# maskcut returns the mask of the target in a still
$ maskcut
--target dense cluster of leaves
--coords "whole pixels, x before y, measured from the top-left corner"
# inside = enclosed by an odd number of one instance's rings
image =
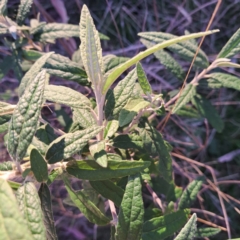
[[[48,187],[57,177],[63,180],[70,199],[89,221],[98,225],[112,225],[111,239],[177,239],[190,239],[217,234],[221,229],[209,228],[197,228],[196,224],[197,218],[194,212],[190,218],[190,206],[195,199],[204,181],[204,177],[195,180],[183,191],[175,186],[172,171],[171,146],[151,124],[150,115],[164,115],[166,110],[172,114],[182,114],[181,110],[190,102],[202,117],[207,119],[212,126],[220,133],[225,126],[218,113],[208,100],[201,95],[199,89],[204,87],[213,88],[227,87],[239,90],[239,79],[235,76],[216,71],[219,66],[240,67],[236,64],[231,63],[229,58],[235,55],[239,49],[239,31],[232,37],[219,54],[216,60],[209,64],[206,54],[200,50],[194,66],[203,70],[165,105],[162,95],[155,95],[152,90],[140,61],[153,53],[167,69],[179,79],[183,78],[183,70],[177,61],[164,48],[178,54],[187,61],[191,61],[198,47],[192,39],[217,32],[211,31],[191,34],[180,37],[160,32],[144,32],[139,34],[141,42],[148,48],[130,59],[110,55],[102,57],[100,37],[104,38],[96,29],[88,9],[84,4],[81,14],[80,26],[56,24],[48,24],[34,20],[29,27],[22,24],[32,4],[31,0],[22,0],[19,8],[16,23],[4,15],[6,10],[6,1],[0,0],[1,21],[0,26],[0,34],[11,34],[15,41],[4,40],[12,53],[0,65],[2,76],[12,67],[21,81],[18,92],[19,100],[16,106],[0,101],[0,131],[6,133],[6,146],[14,164],[8,162],[0,164],[1,176],[7,176],[8,171],[19,173],[25,178],[23,185],[12,182],[7,178],[0,177],[0,234],[3,239],[57,239],[51,208],[51,195]],[[81,44],[78,53],[83,66],[53,52],[47,53],[24,48],[30,41],[37,48],[36,42],[53,42],[56,38],[80,36]],[[72,126],[67,133],[58,131],[41,119],[41,108],[48,101],[68,105],[74,114]],[[146,214],[142,192],[145,185],[154,194],[152,187],[152,178],[156,178],[161,182],[166,181],[166,187],[162,193],[167,198],[158,201],[160,210],[151,206]],[[109,203],[112,216],[106,215],[83,190],[75,191],[69,181],[73,178],[87,180],[91,188]],[[91,87],[95,96],[96,106],[83,94],[67,87],[50,85],[48,79],[50,74]],[[112,84],[130,67],[135,67],[112,89]],[[23,63],[27,61],[30,63],[34,62],[27,72],[22,76]],[[17,192],[14,196],[11,186]]]

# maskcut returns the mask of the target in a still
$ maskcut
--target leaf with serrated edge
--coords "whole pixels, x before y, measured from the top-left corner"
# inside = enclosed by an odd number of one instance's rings
[[[179,79],[182,80],[184,79],[184,72],[180,64],[167,52],[163,50],[159,50],[154,53],[155,57],[159,60],[161,64],[165,66],[167,70],[168,70],[175,76]],[[141,42],[148,48],[154,46],[154,43],[145,39],[140,39]]]
[[[229,74],[223,73],[212,73],[207,81],[209,81],[209,83],[210,85],[212,81],[213,83],[214,81],[216,89],[217,88],[222,87],[231,88],[240,91],[240,78]],[[212,87],[211,84],[210,87]]]
[[[146,168],[150,165],[150,162],[145,161],[143,162],[137,161],[117,160],[108,160],[108,164],[107,168],[103,168],[97,164],[95,160],[82,160],[80,161],[72,161],[67,164],[67,169],[66,169],[69,174],[75,176],[76,178],[89,180],[92,181],[97,181],[106,180],[114,178],[122,177],[134,174],[144,170]]]
[[[93,126],[83,130],[72,133],[65,134],[59,137],[52,142],[51,143],[48,148],[46,154],[46,159],[50,165],[51,164],[58,162],[62,160],[70,157],[74,154],[78,152],[87,144],[89,140],[95,137],[102,129],[102,127],[94,126]]]
[[[196,95],[192,100],[193,105],[195,106],[200,114],[207,119],[210,124],[218,131],[216,132],[222,132],[222,131],[224,127],[224,123],[221,118],[217,111],[211,103],[211,102],[206,99],[200,95]]]
[[[109,224],[110,220],[96,207],[94,203],[89,200],[87,196],[85,196],[83,192],[80,191],[79,190],[77,194],[71,187],[69,180],[64,176],[62,176],[66,188],[70,197],[70,198],[73,202],[85,216],[90,222],[100,225],[105,225]]]
[[[20,99],[13,113],[11,120],[9,124],[8,136],[8,143],[7,145],[9,154],[10,154],[13,160],[17,161],[21,161],[25,155],[28,147],[32,141],[32,139],[37,129],[42,103],[43,105],[43,98],[45,79],[46,74],[45,71],[41,71],[30,84],[27,88],[24,94]]]
[[[99,165],[105,168],[107,167],[108,157],[107,159],[107,154],[105,150],[105,141],[101,141],[96,143],[95,143],[90,146],[89,149],[91,154]]]
[[[175,239],[176,240],[190,240],[194,239],[196,233],[197,227],[196,223],[197,221],[197,217],[195,213],[194,213],[183,228],[182,229]]]
[[[32,234],[34,240],[41,240],[46,238],[45,226],[44,226],[40,200],[35,186],[32,182],[25,182],[24,185],[18,188],[16,196],[19,204],[19,208],[27,223],[27,225]]]
[[[31,0],[21,0],[18,10],[16,21],[17,21],[18,25],[22,25],[25,19],[26,18],[29,11],[31,7],[33,1]]]
[[[180,97],[177,100],[172,111],[172,115],[173,114],[176,112],[189,102],[196,94],[196,86],[195,86],[192,84],[187,84],[183,90],[182,89]]]
[[[93,22],[93,20],[86,5],[83,5],[81,13],[80,26],[80,36],[81,42],[80,49],[83,63],[89,79],[93,84],[95,88],[96,87],[99,86],[101,90],[102,86],[104,67],[102,57],[102,52],[101,45],[98,33]]]
[[[67,105],[71,107],[80,108],[87,108],[92,105],[91,104],[90,100],[82,94],[78,92],[67,87],[62,86],[48,85],[45,87],[44,96],[45,98],[50,101]]]
[[[211,34],[212,34],[219,31],[220,30],[213,30],[211,31],[201,32],[199,33],[187,35],[188,36],[177,37],[173,39],[168,40],[158,44],[142,52],[141,52],[134,57],[124,63],[117,68],[112,72],[109,75],[105,82],[102,93],[105,94],[108,90],[114,81],[124,72],[129,68],[146,57],[159,50],[169,46],[173,44],[188,40],[194,38],[196,38]]]
[[[140,85],[142,89],[145,94],[151,94],[152,92],[151,85],[149,83],[144,70],[140,62],[138,62],[136,66],[138,79]]]
[[[188,209],[184,209],[186,210],[181,210],[162,216],[153,218],[145,222],[143,226],[143,230],[142,239],[145,240],[150,240],[148,239],[155,240],[164,239],[169,236],[173,235],[173,234],[181,229],[186,223],[188,219],[188,216],[190,212]]]
[[[104,181],[90,181],[91,186],[99,193],[104,197],[111,200],[115,203],[115,205],[119,207],[121,203],[124,194],[124,190],[116,185],[111,181],[110,180],[106,180]]]
[[[198,46],[195,45],[188,41],[183,41],[185,42],[179,42],[175,44],[166,47],[168,48],[168,49],[177,54],[181,57],[187,61],[191,62],[197,50]],[[175,39],[178,37],[174,35],[169,33],[159,32],[143,32],[138,34],[141,37],[156,44],[162,43],[167,40]],[[202,68],[207,68],[209,64],[208,59],[205,53],[200,49],[199,48],[198,54],[195,59],[194,64],[195,65]],[[191,34],[187,35],[184,36],[190,36]]]
[[[30,156],[31,170],[32,170],[35,177],[38,182],[43,182],[47,181],[48,177],[48,169],[47,164],[45,160],[42,156],[37,149],[32,149],[31,154],[30,152]]]
[[[143,222],[144,210],[142,196],[142,190],[141,192],[142,186],[140,177],[139,173],[128,177],[128,181],[120,208],[118,218],[118,223],[116,227],[116,232],[115,234],[116,240],[127,240],[132,239],[137,240],[141,238],[142,228]]]
[[[18,208],[18,205],[16,199],[12,190],[7,181],[1,178],[0,179],[0,238],[4,240],[6,239],[11,240],[33,240],[33,237],[26,224],[26,222],[23,217]]]
[[[217,57],[218,58],[230,58],[234,56],[235,55],[240,52],[240,29],[238,29],[232,36],[225,45],[220,52]]]
[[[195,237],[197,238],[210,237],[215,235],[219,233],[222,230],[219,228],[213,228],[209,227],[207,228],[197,228],[196,234]]]
[[[72,108],[73,112],[73,122],[78,123],[81,127],[86,128],[90,127],[91,126],[96,124],[96,122],[91,112],[90,113],[90,109],[78,108]]]
[[[107,139],[112,137],[117,131],[119,127],[119,122],[116,120],[111,120],[113,121],[108,121],[108,122],[104,130],[104,138]]]
[[[46,228],[46,236],[47,240],[58,240],[54,224],[54,220],[53,216],[51,198],[51,194],[47,184],[43,183],[42,183],[38,193],[39,193],[39,197],[41,202],[41,207],[43,214],[44,223]]]
[[[125,105],[127,102],[133,91],[133,89],[135,82],[137,78],[136,70],[134,68],[133,70],[129,72],[127,76],[119,82],[112,92],[108,95],[107,95],[106,99],[105,114],[106,118],[114,116],[118,114]]]
[[[150,102],[148,102],[142,99],[129,99],[126,105],[121,109],[118,120],[119,122],[119,126],[122,127],[130,123],[140,110],[144,109],[145,108],[150,105]]]
[[[178,208],[179,209],[184,209],[188,207],[190,207],[191,203],[196,199],[197,195],[198,194],[204,180],[201,176],[200,178],[192,181],[183,192],[179,201]]]
[[[52,52],[51,52],[44,55],[35,62],[30,69],[24,76],[21,81],[21,83],[18,90],[19,96],[22,96],[25,90],[30,83],[31,80],[34,79],[41,70],[44,65],[49,57],[54,53]]]

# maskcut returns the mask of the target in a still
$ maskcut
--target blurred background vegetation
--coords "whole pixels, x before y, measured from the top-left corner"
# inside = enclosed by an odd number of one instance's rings
[[[98,30],[109,37],[110,41],[102,41],[103,55],[112,54],[128,57],[133,56],[144,48],[137,35],[139,32],[152,31],[168,32],[177,35],[184,35],[186,30],[191,33],[205,30],[218,0],[208,1],[204,0],[94,0],[35,0],[26,24],[28,25],[31,18],[40,17],[41,21],[79,24],[79,16],[82,5],[86,4],[89,8]],[[161,116],[154,120],[154,124],[163,134],[166,140],[173,144],[175,181],[177,186],[184,187],[192,180],[203,173],[211,179],[211,175],[207,168],[191,164],[191,159],[212,167],[217,178],[218,186],[225,197],[225,206],[227,210],[233,238],[240,236],[240,181],[239,177],[240,169],[240,92],[228,89],[213,90],[209,91],[203,88],[202,91],[217,109],[223,120],[225,125],[222,133],[218,133],[204,120],[195,117],[192,108],[183,116],[172,115],[166,126],[161,130]],[[60,184],[51,188],[54,196],[53,203],[57,232],[60,239],[110,239],[107,234],[106,227],[96,227],[86,221],[76,208],[69,208],[62,200],[67,194]],[[240,26],[240,0],[224,0],[221,5],[210,29],[220,29],[219,33],[207,36],[202,46],[202,50],[209,56],[210,61],[215,57],[227,41]],[[166,94],[164,96],[169,97],[169,93],[181,87],[182,82],[172,76],[152,55],[142,62],[154,92]],[[209,222],[225,227],[221,206],[216,192],[212,191],[210,186],[205,184],[198,197],[193,208],[199,208],[197,215]],[[6,101],[14,104],[18,101],[16,91],[19,83],[11,70],[0,81],[0,101]],[[58,107],[52,110],[44,109],[43,114],[54,125],[63,129],[67,129],[71,121],[69,117],[69,109]],[[45,46],[45,51],[51,50],[71,58],[79,45],[79,39],[75,38],[68,40],[57,40],[55,44],[49,44]],[[8,0],[8,16],[14,20],[16,16],[19,0]],[[10,160],[3,143],[3,135],[0,135],[0,161]],[[186,72],[191,64],[186,62],[174,55]],[[4,47],[0,38],[0,60],[4,62]],[[223,231],[212,239],[227,239],[227,233]],[[239,69],[223,69],[230,73],[240,76]],[[78,86],[66,80],[65,84],[81,91]],[[190,74],[189,81],[193,78],[199,69],[193,69]],[[56,84],[64,81],[55,77],[50,80]],[[239,54],[233,61],[239,64]],[[185,156],[188,160],[178,157],[178,155]],[[214,212],[212,216],[205,211]],[[80,188],[77,182],[75,188]],[[201,221],[197,224],[201,226]]]

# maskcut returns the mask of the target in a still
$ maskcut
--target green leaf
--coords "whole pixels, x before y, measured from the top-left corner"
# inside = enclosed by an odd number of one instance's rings
[[[0,133],[3,133],[7,131],[9,126],[7,125],[9,125],[7,121],[6,123],[0,125]]]
[[[37,27],[31,29],[31,33],[36,35],[35,36],[36,40],[38,40],[42,42],[48,42],[53,43],[56,39],[61,38],[79,37],[79,26],[77,25],[62,23],[50,23],[46,24],[45,22],[41,22]],[[109,38],[103,34],[99,33],[98,33],[100,38],[104,40],[109,40]]]
[[[167,237],[172,235],[183,227],[186,222],[187,222],[190,211],[187,209],[183,210],[181,210],[162,216],[154,218],[153,218],[145,222],[143,226],[143,230],[142,239],[145,240],[150,240],[148,239],[155,240],[161,240],[166,238]]]
[[[3,60],[0,64],[0,79],[2,79],[9,71],[9,70],[13,68],[14,63],[15,59],[14,61],[13,56],[8,56],[4,57],[4,62]]]
[[[56,168],[49,174],[47,184],[49,185],[54,182],[55,179],[59,177],[62,173],[62,169],[60,168]]]
[[[40,200],[35,186],[32,182],[26,182],[23,186],[19,187],[16,196],[19,204],[19,208],[27,223],[27,225],[32,234],[32,239],[37,240],[41,240],[46,238],[45,227],[43,221],[43,215],[42,213]]]
[[[42,156],[37,149],[32,149],[31,154],[30,152],[30,157],[31,169],[33,172],[35,177],[38,182],[43,182],[47,181],[48,177],[48,169],[47,164],[45,160]]]
[[[190,240],[194,239],[196,233],[197,227],[196,223],[197,221],[197,217],[195,213],[194,213],[184,227],[180,232],[175,239],[176,240]]]
[[[209,87],[216,88],[224,87],[228,88],[232,88],[236,90],[240,91],[240,78],[229,74],[223,73],[213,73],[209,76],[211,77],[207,80],[208,82]]]
[[[115,137],[112,141],[112,146],[118,148],[127,149],[132,148],[142,150],[143,148],[143,142],[141,137],[137,134],[123,134]]]
[[[109,92],[111,93],[106,96],[105,117],[108,118],[116,116],[126,104],[132,94],[134,85],[137,78],[136,70],[134,68],[133,70],[129,72],[127,76],[117,84],[113,91]]]
[[[82,128],[86,128],[91,127],[91,126],[96,124],[96,122],[91,112],[90,113],[90,109],[80,108],[72,108],[73,112],[73,122],[79,124]]]
[[[32,0],[21,0],[18,10],[17,16],[16,19],[17,24],[21,26],[21,24],[22,26],[25,19],[26,18],[29,11],[33,2]]]
[[[181,197],[179,201],[178,208],[179,209],[184,209],[191,206],[191,205],[195,200],[197,196],[204,181],[204,179],[205,178],[201,177],[197,179],[192,181],[183,192]]]
[[[220,52],[217,57],[218,58],[230,58],[239,53],[240,49],[240,29],[238,29],[232,36],[225,45]]]
[[[9,185],[12,189],[16,190],[22,185],[20,183],[8,180],[9,181],[7,181]]]
[[[187,61],[191,62],[198,48],[199,47],[195,45],[188,41],[184,41],[186,42],[178,42],[175,44],[173,44],[166,47],[173,52],[178,54],[181,57]],[[162,43],[166,41],[177,39],[177,36],[174,35],[169,33],[157,32],[145,32],[137,34],[142,38],[157,44]],[[195,66],[203,68],[207,68],[209,64],[208,59],[205,53],[200,49],[194,63]],[[184,35],[187,37],[193,35],[191,34],[187,35]],[[193,38],[188,38],[190,39],[185,39],[188,40]]]
[[[87,108],[92,105],[91,104],[90,100],[82,94],[76,91],[69,88],[69,87],[50,85],[48,85],[45,87],[44,96],[47,100],[52,101],[58,103],[64,104],[71,107],[80,108]]]
[[[43,103],[43,98],[45,79],[45,71],[41,71],[33,80],[29,85],[24,93],[20,99],[13,113],[11,120],[9,124],[8,136],[8,141],[7,148],[8,146],[8,151],[13,160],[17,161],[21,161],[25,155],[28,147],[32,141],[32,139],[37,129],[39,117],[40,115],[41,107]]]
[[[108,160],[108,164],[107,168],[103,168],[93,160],[82,160],[80,161],[70,161],[67,165],[67,172],[75,177],[80,179],[84,179],[92,181],[97,181],[106,180],[114,178],[124,177],[125,176],[132,175],[141,171],[148,167],[151,163],[146,161],[144,162],[139,161],[117,160]]]
[[[121,204],[122,199],[124,194],[124,190],[116,185],[111,181],[110,180],[107,180],[103,181],[90,181],[91,186],[99,193],[104,197],[111,200],[115,203],[115,205],[119,207]]]
[[[210,228],[197,228],[197,230],[195,236],[197,238],[210,237],[215,235],[219,233],[222,230],[219,228],[214,228],[208,227]]]
[[[103,89],[103,94],[105,94],[108,90],[114,81],[124,72],[129,68],[146,57],[159,50],[174,44],[194,38],[196,38],[211,34],[212,34],[219,31],[217,30],[214,30],[210,31],[202,32],[179,37],[178,37],[168,40],[167,40],[152,47],[142,52],[141,52],[134,57],[124,63],[117,68],[112,72],[109,75],[105,82]]]
[[[140,135],[146,151],[149,152],[149,155],[154,157],[158,156],[159,161],[158,162],[158,169],[160,174],[166,181],[171,182],[172,180],[172,159],[169,152],[168,147],[163,139],[161,134],[149,124],[150,123],[145,122],[144,128],[139,128]]]
[[[147,77],[143,68],[140,62],[138,62],[136,66],[138,79],[140,85],[142,89],[145,94],[151,94],[152,92],[151,86],[148,81]]]
[[[33,237],[27,226],[25,221],[18,208],[18,205],[16,199],[12,190],[7,181],[1,178],[0,179],[0,233],[1,239],[16,240],[16,239],[23,240],[33,240]]]
[[[99,165],[105,168],[107,167],[108,161],[107,154],[105,150],[105,141],[102,141],[95,143],[90,146],[89,149],[91,154]]]
[[[112,137],[117,131],[119,127],[119,122],[116,120],[111,120],[113,121],[108,121],[108,122],[104,130],[104,139],[108,139]]]
[[[139,173],[128,177],[128,181],[120,208],[118,218],[118,223],[116,227],[116,231],[115,236],[116,236],[116,240],[127,240],[132,239],[137,240],[141,239],[142,228],[143,222],[144,210],[142,196],[142,190],[141,192],[142,187]]]
[[[213,127],[219,132],[223,132],[222,131],[224,127],[224,123],[216,110],[212,105],[211,102],[206,99],[200,95],[196,95],[192,100],[192,102],[202,116],[206,118],[212,126]]]
[[[191,84],[187,84],[183,90],[182,89],[180,97],[177,100],[172,111],[172,114],[176,113],[176,112],[188,103],[196,94],[196,86],[194,86],[194,85],[190,83]]]
[[[65,177],[63,176],[64,183],[70,197],[70,198],[90,222],[100,225],[105,225],[109,224],[110,220],[86,197],[82,191],[78,191],[77,193],[72,189],[69,180]]]
[[[52,164],[68,158],[72,156],[74,154],[78,152],[87,144],[89,140],[95,137],[102,129],[102,127],[94,126],[93,126],[83,130],[72,133],[65,134],[59,137],[52,142],[51,143],[48,148],[46,154],[46,159],[50,165],[51,164]]]
[[[182,80],[184,79],[184,72],[180,64],[167,52],[163,50],[159,50],[154,53],[155,57],[159,60],[161,64],[165,66],[168,71],[169,71],[175,76],[179,79]],[[148,48],[149,48],[155,45],[152,42],[145,39],[140,39],[141,42]]]
[[[24,76],[21,81],[21,83],[18,90],[19,96],[22,96],[25,90],[30,83],[31,80],[34,79],[41,70],[44,65],[49,57],[54,53],[52,52],[51,52],[44,55],[36,61],[30,69]]]
[[[150,102],[148,102],[142,99],[129,99],[126,105],[122,108],[120,112],[118,122],[119,120],[119,126],[122,127],[130,123],[133,119],[139,112],[141,110],[145,108],[150,105]]]
[[[93,20],[88,9],[86,5],[83,5],[81,13],[80,26],[80,35],[81,43],[80,48],[82,60],[89,79],[93,84],[95,88],[99,87],[101,91],[102,88],[103,81],[104,67],[102,57],[102,52],[101,45],[98,33],[93,22]]]
[[[13,162],[11,161],[7,161],[5,162],[1,162],[0,165],[0,171],[9,171],[13,170],[14,166]]]
[[[4,15],[7,8],[7,0],[0,0],[0,15]]]
[[[37,129],[36,134],[36,138],[40,141],[48,145],[49,144],[58,137],[56,135],[54,132],[54,129],[48,124],[46,124],[41,126]]]
[[[47,240],[58,240],[54,224],[54,220],[52,211],[51,194],[47,184],[43,183],[42,183],[38,193],[39,193],[39,197],[41,202],[41,207],[43,214],[44,224],[46,228],[46,236]]]

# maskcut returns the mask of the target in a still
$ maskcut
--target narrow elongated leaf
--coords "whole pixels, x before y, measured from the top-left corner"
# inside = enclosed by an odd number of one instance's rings
[[[31,169],[33,172],[35,177],[38,182],[43,182],[47,181],[48,177],[48,169],[47,164],[45,160],[42,156],[37,149],[32,149],[31,153],[30,154]]]
[[[117,131],[119,127],[119,122],[116,120],[111,120],[113,121],[109,121],[107,124],[107,125],[104,130],[104,138],[107,139],[112,137]]]
[[[92,114],[89,109],[81,108],[73,108],[73,122],[79,124],[82,128],[86,128],[91,127],[91,126],[96,124],[96,122]]]
[[[159,217],[153,218],[145,222],[143,226],[143,230],[142,239],[145,240],[150,240],[148,239],[155,240],[161,240],[166,238],[167,237],[172,235],[183,227],[186,222],[187,222],[190,211],[187,209],[183,210],[181,210]]]
[[[25,18],[26,18],[29,11],[31,7],[33,1],[31,0],[21,0],[18,10],[16,21],[17,21],[17,24],[21,26],[24,22]]]
[[[16,240],[16,239],[23,240],[33,240],[33,237],[26,224],[26,222],[23,217],[18,208],[18,205],[16,199],[12,190],[7,181],[1,178],[0,179],[0,233],[1,239]]]
[[[145,108],[150,105],[150,102],[148,102],[142,99],[142,98],[140,99],[129,99],[129,100],[125,106],[121,110],[119,116],[119,126],[122,127],[130,123],[133,119],[139,112],[141,110]]]
[[[229,74],[223,73],[213,73],[209,76],[211,77],[207,80],[208,82],[209,87],[216,88],[224,87],[229,88],[231,88],[240,91],[240,81],[239,77],[234,76]]]
[[[45,78],[45,71],[41,71],[30,84],[27,88],[24,94],[20,99],[13,113],[11,120],[9,124],[8,138],[8,142],[7,147],[8,147],[8,151],[12,158],[16,161],[21,161],[23,157],[24,157],[28,147],[29,146],[36,131],[38,125],[38,121],[42,104],[43,104],[43,97]]]
[[[108,157],[107,159],[107,154],[105,150],[105,141],[101,141],[99,142],[98,142],[90,146],[89,149],[91,154],[99,165],[105,168],[107,167]]]
[[[191,182],[183,192],[178,205],[178,209],[184,209],[188,207],[194,202],[196,198],[198,193],[199,193],[201,187],[204,180],[202,177],[200,178],[195,180]]]
[[[121,80],[110,94],[107,95],[106,99],[105,114],[106,118],[113,117],[118,114],[121,110],[126,104],[133,91],[133,88],[137,77],[136,70],[134,69],[130,72],[129,72],[127,76],[122,80]]]
[[[65,177],[63,176],[64,183],[70,197],[73,202],[85,216],[90,222],[100,225],[105,225],[109,224],[110,220],[94,205],[94,203],[89,200],[87,196],[86,197],[82,191],[78,191],[77,193],[72,189],[69,180]]]
[[[91,106],[91,103],[89,99],[82,94],[78,92],[67,87],[62,86],[48,85],[45,87],[44,96],[45,98],[50,101],[67,105],[71,107],[80,108],[86,108]]]
[[[108,160],[108,164],[107,168],[103,168],[97,164],[94,160],[84,160],[82,161],[72,161],[67,164],[67,172],[72,175],[80,179],[84,179],[92,181],[98,181],[127,176],[132,175],[141,171],[142,171],[150,165],[150,162],[145,161],[145,162],[136,161],[118,160]]]
[[[80,26],[80,35],[81,43],[80,47],[82,60],[89,79],[89,80],[93,83],[94,87],[100,86],[100,90],[102,88],[103,80],[104,67],[102,57],[102,52],[100,40],[98,33],[93,22],[93,20],[88,9],[86,5],[83,5],[81,13]]]
[[[197,230],[195,236],[197,238],[210,237],[215,235],[219,233],[222,230],[219,228],[214,228],[208,227],[210,228],[197,228]]]
[[[206,99],[200,95],[196,95],[192,100],[192,102],[202,116],[206,118],[209,122],[218,132],[222,132],[222,131],[224,127],[224,123],[216,110],[212,105],[211,102]]]
[[[0,108],[0,116],[6,116],[12,114],[14,109],[16,108],[16,105],[12,105],[11,104],[1,107]]]
[[[46,238],[45,225],[44,227],[43,219],[43,215],[41,209],[41,205],[39,197],[36,188],[32,182],[26,182],[23,186],[19,187],[16,196],[19,204],[19,208],[27,223],[27,225],[31,232],[34,240],[41,240]]]
[[[110,180],[106,180],[104,181],[90,181],[91,186],[99,193],[104,197],[111,200],[115,203],[115,205],[119,207],[121,203],[124,194],[124,190],[116,185],[111,181]]]
[[[4,15],[7,7],[7,0],[0,0],[0,15]]]
[[[183,89],[179,98],[178,98],[172,111],[172,114],[176,113],[176,112],[189,102],[196,94],[196,86],[195,86],[192,84],[187,84],[184,89]]]
[[[171,182],[172,180],[172,160],[169,151],[168,147],[163,139],[161,134],[148,123],[147,122],[142,126],[141,127],[143,128],[139,128],[140,135],[142,139],[144,146],[145,150],[152,156],[154,157],[158,156],[159,160],[158,165],[158,169],[160,174],[167,182]]]
[[[102,127],[94,126],[92,126],[87,129],[79,131],[72,133],[65,134],[59,137],[52,142],[51,143],[48,148],[46,154],[46,160],[51,164],[58,162],[62,160],[70,157],[74,154],[78,152],[87,144],[89,140],[97,135],[102,129]]]
[[[21,83],[18,90],[19,96],[22,96],[25,90],[30,83],[31,80],[34,79],[41,70],[44,65],[49,57],[54,53],[51,52],[49,53],[44,55],[36,61],[30,69],[24,76],[21,81]]]
[[[168,40],[167,40],[152,47],[142,52],[141,52],[134,57],[124,63],[117,68],[111,73],[109,75],[106,81],[105,82],[103,89],[103,93],[106,93],[114,81],[125,71],[132,66],[146,57],[159,50],[170,46],[171,45],[194,38],[196,38],[211,34],[212,34],[219,31],[220,30],[211,30],[213,31],[200,32],[200,33],[185,35],[187,36],[178,37]]]
[[[165,66],[167,70],[171,72],[172,74],[178,78],[178,79],[183,80],[184,76],[184,72],[180,64],[167,52],[163,50],[159,50],[154,53],[155,57],[159,60],[161,64]],[[145,39],[140,39],[141,42],[148,48],[153,47],[154,45],[154,43]]]
[[[194,239],[196,233],[197,227],[196,223],[197,219],[197,217],[195,213],[192,216],[181,231],[180,232],[175,239],[176,240],[190,240]]]
[[[198,46],[195,45],[188,41],[184,41],[186,42],[179,42],[175,44],[167,46],[167,48],[173,52],[178,54],[181,57],[187,61],[191,62],[197,50]],[[177,38],[178,37],[169,33],[159,32],[143,32],[138,34],[141,37],[149,41],[153,42],[157,44],[165,42],[167,40],[172,40]],[[195,66],[199,67],[204,68],[208,67],[209,63],[208,64],[208,59],[205,53],[200,49],[196,58],[194,62]],[[187,35],[184,35],[187,37],[193,35],[191,34]]]
[[[152,92],[151,85],[149,83],[144,70],[140,62],[138,63],[137,63],[136,67],[137,71],[138,81],[142,89],[145,94],[151,94]]]
[[[238,29],[232,36],[225,45],[220,52],[217,57],[218,58],[230,58],[239,53],[240,49],[240,29]]]
[[[42,183],[38,193],[39,193],[39,197],[41,202],[41,207],[43,214],[44,224],[46,228],[46,236],[47,240],[58,240],[54,224],[54,220],[52,210],[51,196],[50,191],[47,185],[48,184]]]
[[[77,25],[62,23],[47,23],[49,24],[44,23],[40,23],[39,26],[36,27],[31,29],[31,33],[36,35],[35,36],[36,40],[38,40],[42,42],[54,42],[56,39],[61,38],[79,37],[79,26]],[[99,33],[99,37],[103,40],[109,40],[109,38],[105,35],[101,33]]]
[[[116,227],[116,231],[115,236],[116,236],[116,240],[123,240],[134,239],[139,240],[141,237],[143,221],[144,211],[142,196],[142,190],[141,192],[142,187],[139,173],[128,177],[128,182],[126,186],[125,192],[122,200],[118,217],[118,223]]]

